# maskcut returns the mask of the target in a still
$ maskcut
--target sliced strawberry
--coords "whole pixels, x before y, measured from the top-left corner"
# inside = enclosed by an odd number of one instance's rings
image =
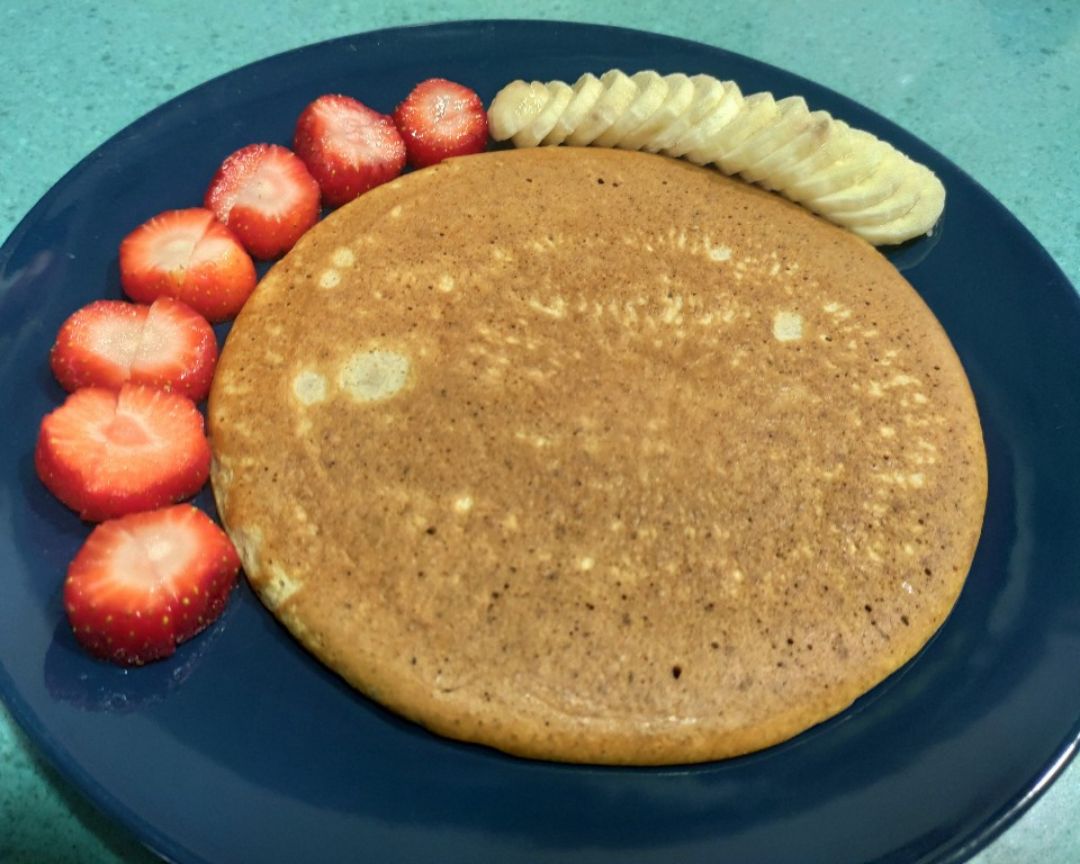
[[[319,183],[323,200],[328,206],[339,206],[350,201],[371,188],[397,177],[404,168],[406,156],[405,145],[392,119],[347,96],[328,93],[307,105],[298,120],[294,137],[294,149]]]
[[[432,78],[419,83],[394,112],[394,120],[405,141],[409,164],[418,168],[434,164],[449,157],[479,153],[486,149],[488,138],[488,122],[486,110],[477,93],[461,84],[439,78]]]
[[[256,274],[253,262],[236,237],[205,208],[165,211],[139,226],[122,241],[119,252],[120,279],[124,292],[133,300],[148,304],[161,295],[180,299],[211,321],[222,321],[235,316],[255,287]]]
[[[35,465],[42,482],[59,499],[86,520],[99,521],[172,503],[194,494],[208,480],[210,452],[200,412],[188,397],[142,385],[127,383],[117,392],[91,386],[76,391],[58,408],[43,418],[35,451]]]
[[[203,399],[208,394],[218,353],[216,338],[207,320],[181,301],[163,295],[149,306],[110,300],[95,301],[72,314],[62,326],[50,354],[51,367],[59,382],[68,391],[90,386],[117,390],[128,381],[178,392],[196,401]]]
[[[70,564],[64,587],[64,603],[75,637],[91,654],[124,665],[138,665],[173,654],[177,645],[200,632],[222,613],[241,564],[231,540],[209,517],[193,506],[184,504],[114,519],[96,526]]]
[[[318,184],[300,159],[286,147],[270,144],[253,144],[236,151],[227,157],[216,172],[205,195],[204,205],[214,212],[219,220],[230,227],[249,252],[257,258],[269,259],[288,251],[302,235],[318,220],[320,208]]]

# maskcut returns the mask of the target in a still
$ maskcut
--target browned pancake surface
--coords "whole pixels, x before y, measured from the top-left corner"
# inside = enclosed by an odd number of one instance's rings
[[[688,164],[645,154],[561,148],[499,152],[453,161],[374,190],[317,226],[263,281],[234,326],[221,357],[210,405],[215,491],[224,522],[262,599],[305,645],[360,690],[438,732],[530,756],[586,762],[673,763],[731,756],[781,741],[841,710],[917,652],[945,618],[962,587],[979,534],[987,486],[979,421],[964,373],[941,327],[905,280],[870,245],[765,192]]]

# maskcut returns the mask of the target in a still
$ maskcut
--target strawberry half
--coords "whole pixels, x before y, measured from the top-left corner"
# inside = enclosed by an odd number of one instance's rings
[[[434,164],[450,157],[478,153],[486,150],[488,138],[488,119],[484,106],[476,92],[460,84],[442,78],[432,78],[419,83],[394,112],[394,120],[405,142],[409,164],[418,168]]]
[[[216,338],[207,320],[181,301],[168,297],[159,297],[150,306],[111,300],[95,301],[75,312],[62,324],[50,355],[51,367],[58,381],[69,392],[83,387],[94,386],[117,390],[128,381],[178,392],[196,401],[206,398],[209,391],[218,354]]]
[[[200,632],[222,613],[241,564],[230,538],[207,516],[192,505],[178,505],[107,521],[95,527],[69,566],[64,588],[64,603],[75,638],[93,655],[124,665],[138,665],[173,654],[177,645]]]
[[[205,208],[164,211],[139,226],[121,242],[119,253],[120,280],[123,290],[133,300],[149,303],[161,296],[174,297],[184,302],[211,321],[222,321],[235,316],[255,287],[256,274],[253,262],[235,236]]]
[[[320,192],[318,184],[300,159],[286,147],[270,144],[253,144],[240,149],[227,157],[216,172],[205,195],[204,205],[215,213],[219,220],[231,228],[247,250],[256,258],[269,259],[284,253],[318,220],[320,209]]]
[[[211,455],[203,424],[203,418],[193,402],[185,396],[142,385],[125,383],[118,392],[96,387],[83,388],[68,396],[64,404],[43,418],[35,450],[35,467],[42,482],[57,498],[87,520],[99,521],[176,502],[197,492],[207,480]]]
[[[405,145],[392,119],[347,96],[328,93],[309,104],[299,116],[294,136],[294,148],[320,186],[323,201],[329,206],[339,206],[352,200],[364,192],[398,176],[405,166],[406,154]]]

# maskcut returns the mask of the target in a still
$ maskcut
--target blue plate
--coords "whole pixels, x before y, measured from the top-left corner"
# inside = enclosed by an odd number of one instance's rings
[[[369,33],[302,49],[245,67],[178,97],[130,126],[81,162],[34,208],[0,250],[0,401],[7,415],[0,484],[0,689],[13,714],[48,758],[101,808],[165,857],[180,862],[415,861],[708,862],[959,862],[998,834],[1062,770],[1080,735],[1080,447],[1080,302],[1069,282],[1024,228],[979,186],[941,156],[887,121],[831,91],[768,66],[705,45],[620,29],[534,22],[473,22]],[[51,339],[66,315],[93,298],[119,296],[116,246],[129,229],[162,209],[195,205],[223,155],[252,141],[290,142],[294,120],[309,99],[341,90],[387,112],[422,78],[439,75],[472,84],[486,102],[510,78],[565,79],[615,66],[710,73],[739,81],[744,90],[795,94],[891,141],[938,172],[950,192],[944,225],[932,238],[907,245],[892,256],[943,322],[968,370],[985,426],[991,485],[984,533],[968,583],[948,623],[918,657],[843,714],[778,747],[731,761],[671,769],[597,769],[526,761],[434,737],[362,698],[304,653],[243,585],[218,624],[163,663],[131,672],[96,662],[75,647],[59,599],[65,567],[89,529],[45,492],[35,478],[31,456],[38,423],[63,397],[46,364]]]

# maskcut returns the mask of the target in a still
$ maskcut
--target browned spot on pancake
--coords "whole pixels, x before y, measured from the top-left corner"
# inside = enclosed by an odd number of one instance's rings
[[[760,190],[660,156],[566,148],[492,153],[406,176],[330,216],[265,278],[237,321],[222,354],[210,403],[216,492],[227,529],[245,539],[245,565],[252,584],[305,645],[357,687],[435,731],[535,757],[594,762],[664,763],[719,758],[770,745],[833,715],[912,656],[940,625],[961,589],[979,534],[987,480],[978,419],[964,373],[943,331],[909,284],[869,245]],[[328,292],[319,281],[331,265],[341,277]],[[268,343],[283,357],[271,365],[263,358]]]

